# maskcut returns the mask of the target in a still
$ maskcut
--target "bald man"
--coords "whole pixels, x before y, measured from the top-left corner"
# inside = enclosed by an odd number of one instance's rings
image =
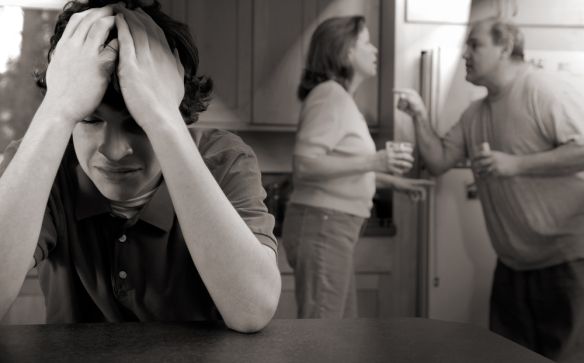
[[[432,174],[440,175],[462,160],[471,159],[490,238],[498,257],[491,297],[490,324],[492,330],[552,359],[578,359],[584,334],[584,167],[584,96],[557,75],[538,70],[524,61],[522,33],[515,25],[494,19],[487,19],[474,25],[469,34],[464,55],[467,82],[488,88],[488,96],[471,104],[462,115],[460,121],[441,139],[429,125],[427,112],[419,95],[413,90],[397,90],[400,97],[397,107],[413,117],[421,155]]]

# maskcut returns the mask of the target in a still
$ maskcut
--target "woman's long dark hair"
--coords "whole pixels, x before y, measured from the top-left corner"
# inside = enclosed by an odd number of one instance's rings
[[[72,15],[90,8],[96,8],[120,2],[125,3],[128,8],[133,9],[140,6],[164,32],[169,45],[172,50],[177,49],[180,59],[185,71],[184,81],[185,87],[185,94],[180,106],[180,111],[187,124],[195,122],[198,118],[198,114],[206,109],[210,101],[213,88],[212,80],[205,76],[197,76],[199,61],[198,50],[192,38],[187,25],[176,21],[161,11],[160,3],[156,0],[89,0],[87,1],[71,1],[64,6],[64,10],[59,16],[56,24],[54,33],[50,40],[50,48],[47,55],[48,62],[50,62],[52,54],[66,27]],[[118,86],[111,81],[104,96],[104,102],[111,104],[116,107],[121,105],[123,99]],[[46,90],[46,68],[35,73],[36,83],[40,88]],[[113,29],[108,41],[118,33]]]
[[[365,27],[365,18],[362,16],[348,16],[344,17],[336,17],[330,18],[320,23],[312,35],[305,67],[297,93],[298,98],[303,101],[313,89],[319,84],[329,80],[333,80],[337,82],[347,90],[353,76],[354,70],[348,58],[350,48],[354,45],[360,33]]]

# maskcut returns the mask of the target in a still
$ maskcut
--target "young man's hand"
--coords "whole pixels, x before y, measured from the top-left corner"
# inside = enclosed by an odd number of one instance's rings
[[[103,46],[115,21],[111,5],[101,8],[94,8],[73,15],[69,21],[54,51],[46,73],[47,91],[45,98],[45,109],[47,108],[57,116],[73,123],[78,122],[93,112],[100,104],[110,79],[117,55],[117,40],[112,40],[109,44]]]
[[[144,129],[153,124],[165,119],[176,119],[172,116],[179,115],[179,107],[184,95],[184,69],[181,63],[177,51],[173,54],[161,29],[142,9],[132,10],[122,8],[116,16],[116,24],[118,31],[118,38],[120,46],[118,72],[119,81],[126,106],[137,123]]]

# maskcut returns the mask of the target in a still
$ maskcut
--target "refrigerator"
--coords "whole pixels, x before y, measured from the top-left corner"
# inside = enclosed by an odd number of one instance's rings
[[[476,189],[469,163],[465,162],[433,180],[437,183],[422,211],[420,224],[422,228],[420,250],[419,315],[434,319],[475,324],[481,326],[488,327],[489,298],[496,258],[486,228],[480,202],[477,198]],[[445,135],[452,126],[457,123],[461,114],[471,102],[486,95],[486,88],[475,86],[465,81],[465,69],[462,57],[463,49],[443,47],[422,51],[420,66],[420,93],[428,109],[432,127],[441,136]],[[584,52],[566,51],[544,51],[526,50],[526,59],[538,67],[570,73],[571,79],[584,86]]]

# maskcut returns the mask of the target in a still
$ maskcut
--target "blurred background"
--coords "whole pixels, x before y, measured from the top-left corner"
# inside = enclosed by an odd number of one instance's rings
[[[292,153],[300,104],[295,95],[310,37],[317,23],[332,15],[365,14],[373,43],[379,49],[378,76],[361,86],[356,97],[378,147],[383,148],[386,140],[415,141],[409,118],[395,110],[394,88],[413,88],[421,93],[430,111],[432,124],[439,134],[443,134],[453,125],[469,102],[484,95],[486,91],[465,82],[462,54],[470,22],[492,16],[513,19],[525,32],[527,59],[538,66],[578,75],[584,73],[584,0],[302,0],[161,0],[163,7],[170,15],[188,24],[200,51],[201,72],[212,77],[216,85],[215,97],[209,110],[202,115],[197,127],[214,127],[228,129],[240,135],[256,152],[263,175],[263,182],[268,194],[266,204],[277,220],[275,233],[279,235],[287,199],[292,186],[290,179]],[[481,209],[468,165],[462,165],[438,178],[425,203],[415,203],[388,190],[378,191],[372,216],[357,247],[355,264],[360,317],[418,316],[486,325],[489,292],[495,259],[485,228]],[[39,1],[0,1],[0,151],[12,140],[21,138],[42,98],[32,79],[34,70],[46,63],[46,52],[57,14],[65,2],[53,0]],[[3,323],[35,323],[44,321],[44,302],[34,270],[27,278],[17,301]],[[294,277],[281,248],[278,258],[283,279],[283,290],[277,317],[295,317]],[[427,176],[422,165],[416,165],[410,177]]]

